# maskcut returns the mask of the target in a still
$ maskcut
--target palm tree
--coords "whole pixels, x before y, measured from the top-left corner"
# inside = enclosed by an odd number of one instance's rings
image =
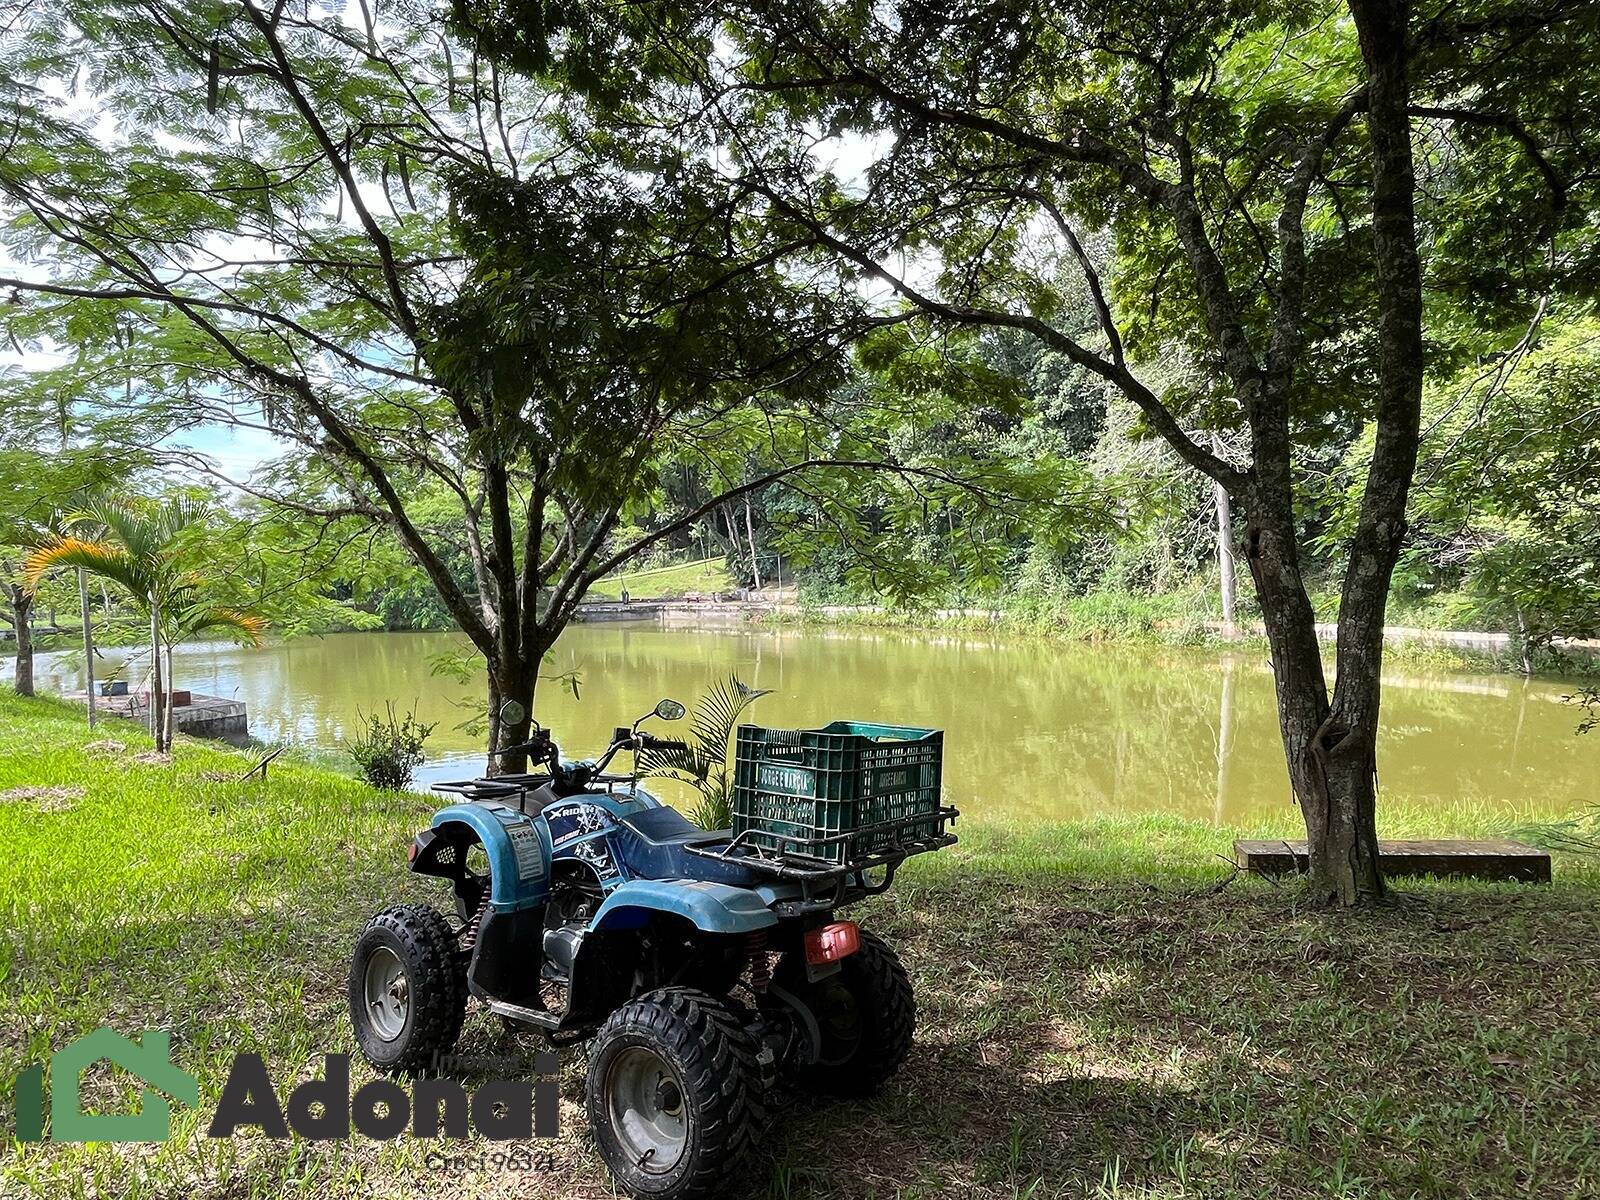
[[[758,699],[771,693],[767,690],[750,688],[735,676],[716,683],[695,703],[690,724],[692,741],[680,747],[641,750],[635,761],[640,775],[677,780],[695,789],[701,798],[689,816],[693,822],[708,830],[726,829],[732,821],[732,788],[728,760],[730,740],[742,714]]]
[[[266,623],[260,616],[215,604],[204,595],[204,578],[185,564],[193,533],[208,522],[213,510],[207,503],[179,496],[154,507],[110,500],[95,501],[78,514],[76,524],[100,529],[98,535],[60,534],[31,551],[24,565],[24,580],[32,589],[47,571],[60,567],[78,568],[120,584],[149,617],[151,664],[150,726],[158,751],[170,750],[172,734],[171,687],[163,688],[163,656],[170,684],[173,646],[205,629],[228,628],[256,644]]]

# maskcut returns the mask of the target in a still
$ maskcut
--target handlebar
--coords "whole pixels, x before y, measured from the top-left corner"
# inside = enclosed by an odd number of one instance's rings
[[[595,769],[597,773],[602,772],[619,750],[628,749],[637,755],[642,750],[688,749],[687,745],[680,741],[658,738],[651,734],[634,729],[618,726],[614,731],[612,743],[597,764]]]
[[[548,749],[551,744],[548,734],[525,742],[503,747],[493,753],[501,755],[523,753],[537,753]]]
[[[638,748],[644,750],[688,750],[688,745],[683,740],[658,738],[647,733],[640,733],[635,735],[638,743]]]
[[[599,778],[614,755],[620,750],[627,749],[636,754],[648,750],[689,750],[687,743],[676,739],[666,739],[638,730],[636,724],[633,728],[620,726],[614,729],[612,742],[598,762],[590,768],[590,778]],[[553,775],[561,774],[559,751],[548,730],[539,729],[533,738],[525,742],[503,747],[494,752],[497,756],[524,754],[535,756],[536,760],[550,765]]]

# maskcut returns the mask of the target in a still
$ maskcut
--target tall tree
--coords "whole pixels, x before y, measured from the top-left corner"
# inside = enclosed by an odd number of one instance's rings
[[[1594,7],[1557,0],[1430,5],[1141,2],[866,6],[813,0],[561,4],[457,0],[457,12],[503,60],[585,89],[608,121],[693,138],[743,188],[754,218],[786,231],[799,255],[837,264],[847,289],[871,285],[936,326],[1017,329],[1111,384],[1141,409],[1147,429],[1224,489],[1245,523],[1244,549],[1271,644],[1287,773],[1310,834],[1310,887],[1320,899],[1348,904],[1379,895],[1374,776],[1384,616],[1415,463],[1425,354],[1416,154],[1426,171],[1432,281],[1471,314],[1482,352],[1549,287],[1582,286],[1592,277],[1587,51],[1597,18]],[[1300,482],[1307,455],[1337,446],[1370,420],[1376,447],[1345,556],[1333,688],[1325,674],[1305,579]],[[1058,320],[1065,298],[1051,283],[1059,262],[1073,264],[1098,316],[1096,333],[1081,337]],[[1158,395],[1141,364],[1177,345],[1203,367],[1203,386]],[[1489,186],[1518,203],[1494,228],[1469,200]],[[1118,249],[1108,278],[1084,249],[1087,232],[1106,228]],[[1238,466],[1217,456],[1201,430],[1229,433],[1248,451]],[[1462,339],[1437,350],[1441,362],[1463,351]]]
[[[23,12],[0,33],[0,67],[15,105],[0,162],[8,250],[25,265],[0,281],[17,301],[5,313],[10,336],[46,351],[70,346],[71,356],[20,381],[104,410],[126,405],[167,430],[219,422],[265,429],[291,447],[287,491],[260,477],[230,483],[315,521],[382,523],[413,557],[486,664],[491,751],[527,737],[539,664],[592,582],[668,535],[760,488],[820,465],[865,468],[883,461],[872,445],[807,434],[815,422],[808,404],[831,385],[843,317],[768,251],[730,262],[728,248],[763,240],[709,164],[595,130],[547,90],[503,73],[425,3],[397,0],[361,6],[358,25],[323,7],[238,0],[194,7],[154,0],[74,0]],[[659,452],[719,454],[739,438],[778,448],[778,462],[620,547],[605,549],[624,512],[648,499]],[[760,403],[759,423],[739,418]]]

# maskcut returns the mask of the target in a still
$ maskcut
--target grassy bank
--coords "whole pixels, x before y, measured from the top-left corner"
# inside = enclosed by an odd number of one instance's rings
[[[720,556],[698,561],[615,575],[598,581],[589,588],[589,598],[619,600],[624,589],[628,591],[630,598],[639,600],[682,597],[691,594],[731,593],[737,585],[727,570],[724,559]]]
[[[1564,861],[1551,888],[1408,882],[1394,904],[1355,916],[1302,909],[1293,885],[1234,879],[1215,857],[1231,834],[1191,822],[1152,818],[1042,827],[972,826],[957,849],[916,862],[861,916],[900,947],[919,991],[919,1041],[902,1076],[867,1104],[791,1108],[779,1115],[751,1190],[769,1197],[1319,1196],[1564,1196],[1600,1190],[1600,889],[1589,871]],[[261,1052],[279,1086],[319,1074],[322,1053],[353,1050],[344,1011],[345,956],[365,915],[395,898],[430,899],[434,890],[404,872],[405,845],[432,805],[422,796],[384,796],[314,767],[275,767],[266,781],[238,782],[247,759],[186,741],[171,762],[154,758],[136,729],[110,724],[91,736],[68,706],[0,696],[0,1080],[97,1025],[171,1030],[174,1062],[201,1078],[200,1115],[179,1108],[166,1146],[0,1146],[0,1194],[60,1197],[607,1197],[610,1187],[584,1132],[577,1054],[566,1053],[561,1135],[526,1173],[475,1158],[507,1149],[492,1143],[212,1141],[201,1136],[234,1053]],[[530,1057],[536,1042],[507,1042],[497,1024],[474,1012],[465,1035],[473,1049]],[[0,1106],[0,1128],[15,1128],[9,1091]],[[132,1093],[103,1081],[96,1104]]]
[[[823,604],[805,598],[799,608],[761,615],[760,622],[783,626],[997,632],[1013,637],[1075,642],[1203,646],[1266,653],[1266,638],[1252,633],[1225,640],[1215,627],[1219,620],[1209,593],[1188,588],[1156,595],[1125,592],[1102,592],[1042,599],[1007,597],[991,601],[967,600],[912,608],[869,604]],[[1425,670],[1523,674],[1522,654],[1514,647],[1486,650],[1395,639],[1386,646],[1385,657],[1389,666]],[[1530,653],[1534,674],[1584,680],[1600,677],[1600,655],[1542,649]],[[1391,613],[1390,625],[1405,626],[1407,621]],[[1259,618],[1246,614],[1239,619],[1246,626]],[[1323,647],[1330,658],[1334,647],[1330,642]]]

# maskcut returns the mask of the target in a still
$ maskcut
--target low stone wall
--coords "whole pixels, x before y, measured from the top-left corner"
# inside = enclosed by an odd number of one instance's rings
[[[243,701],[193,694],[188,704],[173,707],[173,724],[175,732],[238,744],[249,741],[247,706]],[[96,696],[96,714],[143,722],[148,722],[147,698],[142,692],[119,696]],[[83,691],[62,694],[63,699],[87,705],[88,697]]]

